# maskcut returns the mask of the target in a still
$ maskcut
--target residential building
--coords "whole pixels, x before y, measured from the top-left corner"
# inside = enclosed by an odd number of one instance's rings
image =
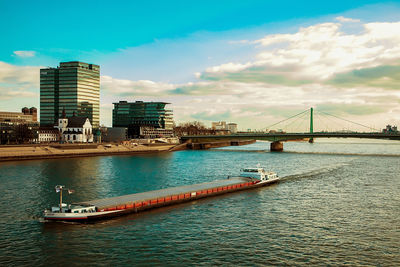
[[[38,141],[39,143],[43,143],[58,142],[60,139],[60,134],[59,130],[50,128],[40,128],[38,134]]]
[[[217,122],[212,122],[212,127],[210,127],[214,130],[224,131],[232,133],[236,133],[237,131],[237,124],[235,123],[228,123],[228,124],[224,121],[221,121]]]
[[[59,67],[55,68],[40,69],[40,121],[42,126],[51,126],[56,125],[58,120],[61,116],[61,112],[64,108],[67,116],[72,116],[74,112],[79,116],[88,118],[95,129],[99,127],[100,113],[99,109],[100,103],[100,66],[77,61],[70,62],[61,62]]]
[[[128,128],[128,138],[147,138],[168,137],[173,136],[173,115],[172,111],[165,108],[168,103],[164,102],[148,102],[138,101],[134,102],[120,101],[118,103],[114,103],[113,116],[113,127],[124,127]]]
[[[237,133],[237,124],[235,123],[228,123],[227,126],[227,130],[231,133]]]
[[[215,130],[227,130],[227,126],[225,121],[221,121],[219,122],[212,122],[212,129]]]

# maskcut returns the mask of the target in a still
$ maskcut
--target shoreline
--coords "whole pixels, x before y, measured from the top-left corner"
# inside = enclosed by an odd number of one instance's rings
[[[154,153],[178,151],[179,150],[183,150],[182,144],[164,144],[147,146],[143,145],[132,146],[126,145],[113,145],[107,147],[102,144],[94,145],[82,145],[78,147],[74,147],[51,145],[39,145],[7,146],[0,146],[0,162],[33,160],[48,159],[57,159],[66,158],[85,157],[104,156],[123,155],[133,155]]]
[[[133,155],[154,153],[171,152],[191,149],[198,150],[230,146],[240,146],[254,143],[256,140],[245,140],[241,141],[232,141],[197,143],[169,144],[141,144],[137,145],[125,144],[58,144],[47,144],[15,145],[10,145],[0,146],[0,162],[33,160],[81,157],[107,156],[120,155]]]

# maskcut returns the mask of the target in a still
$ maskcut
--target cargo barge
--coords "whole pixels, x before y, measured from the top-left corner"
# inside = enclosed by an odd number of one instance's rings
[[[239,177],[228,177],[228,179],[218,180],[203,183],[164,189],[115,197],[88,201],[68,205],[62,202],[62,191],[72,192],[64,186],[56,186],[56,192],[60,193],[60,204],[56,207],[52,207],[52,210],[44,210],[44,219],[48,221],[86,221],[103,219],[118,216],[129,213],[137,213],[145,210],[187,202],[202,198],[234,192],[263,186],[278,182],[280,178],[273,172],[267,172],[264,168],[259,167],[255,168],[242,169]]]

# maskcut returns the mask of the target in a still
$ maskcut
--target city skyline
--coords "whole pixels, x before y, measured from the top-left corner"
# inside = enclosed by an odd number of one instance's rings
[[[400,5],[396,2],[368,1],[338,1],[333,4],[322,4],[314,1],[304,4],[288,1],[284,3],[265,3],[261,1],[250,1],[246,3],[222,1],[216,5],[206,1],[196,6],[183,6],[178,1],[167,6],[158,1],[155,10],[144,4],[123,3],[125,8],[118,6],[108,7],[104,2],[92,10],[97,17],[115,12],[119,15],[104,21],[88,17],[83,21],[65,20],[61,19],[54,25],[38,26],[54,16],[52,7],[41,11],[42,4],[34,9],[28,1],[17,10],[12,3],[0,3],[2,10],[6,10],[7,15],[1,18],[3,25],[10,25],[5,31],[7,42],[1,45],[0,74],[0,103],[2,110],[15,111],[24,106],[39,106],[39,70],[48,66],[54,66],[63,61],[81,61],[101,65],[101,92],[100,123],[111,127],[112,103],[121,100],[165,101],[171,103],[176,123],[197,120],[210,125],[212,121],[232,121],[237,123],[240,129],[259,129],[312,106],[319,109],[377,128],[382,128],[387,124],[400,124],[400,95],[399,91],[400,53]],[[90,14],[90,4],[84,4],[74,16],[81,17],[85,13]],[[61,32],[60,36],[46,35],[50,31],[55,31],[55,26]],[[90,27],[90,32],[77,27],[78,22]],[[67,15],[74,3],[56,16]],[[31,23],[17,19],[24,15]],[[31,10],[38,12],[33,17]]]

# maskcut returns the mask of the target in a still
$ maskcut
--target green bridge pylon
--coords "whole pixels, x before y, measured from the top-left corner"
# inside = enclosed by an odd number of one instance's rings
[[[313,109],[311,106],[310,111],[310,132],[312,135],[313,131]],[[309,141],[309,143],[314,143],[314,139],[312,138],[310,138]]]

